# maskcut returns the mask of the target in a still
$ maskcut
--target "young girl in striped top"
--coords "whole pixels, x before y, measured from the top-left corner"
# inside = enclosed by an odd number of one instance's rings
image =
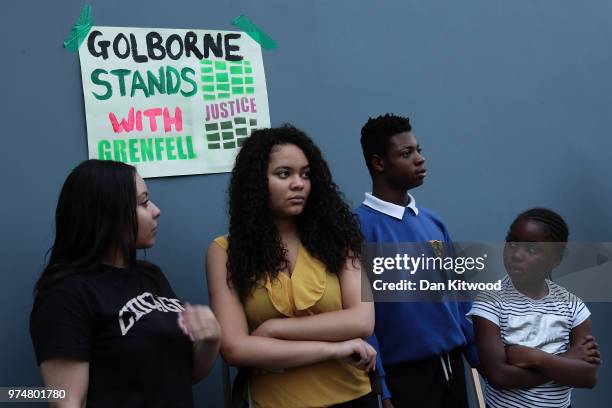
[[[481,372],[487,382],[486,407],[552,407],[565,408],[571,406],[571,387],[591,388],[595,385],[600,356],[599,349],[591,331],[590,312],[581,300],[550,280],[551,271],[560,264],[568,237],[568,228],[564,220],[553,211],[541,208],[534,208],[524,212],[515,219],[508,232],[504,252],[504,264],[508,275],[503,279],[501,291],[480,293],[468,314],[473,320],[481,366]]]

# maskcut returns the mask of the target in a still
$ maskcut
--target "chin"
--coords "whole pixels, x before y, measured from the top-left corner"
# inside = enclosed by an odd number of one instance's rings
[[[155,240],[150,240],[152,241],[141,243],[137,243],[136,248],[141,250],[143,249],[147,249],[152,248],[155,244]]]
[[[413,183],[406,186],[405,188],[406,190],[410,190],[418,187],[422,185],[423,184],[423,180],[418,180]]]
[[[302,207],[298,207],[300,208],[291,208],[287,209],[285,213],[286,215],[291,217],[300,215],[303,212],[304,208]]]

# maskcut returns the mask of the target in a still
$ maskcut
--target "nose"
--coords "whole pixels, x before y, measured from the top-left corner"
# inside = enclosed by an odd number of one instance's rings
[[[424,156],[419,152],[417,152],[416,155],[417,164],[420,165],[421,165],[426,161]]]
[[[293,190],[300,190],[304,188],[304,181],[302,177],[298,174],[297,174],[292,177],[290,187]]]
[[[152,208],[152,215],[154,219],[156,219],[160,216],[161,212],[161,210],[151,201],[149,201],[149,203]]]
[[[526,253],[526,249],[523,245],[517,244],[517,246],[516,247],[511,249],[511,254],[512,258],[516,261],[522,261],[524,258]]]

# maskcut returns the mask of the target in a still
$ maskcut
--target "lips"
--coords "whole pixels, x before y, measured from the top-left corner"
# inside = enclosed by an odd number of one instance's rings
[[[293,204],[301,204],[305,202],[305,197],[303,196],[296,196],[288,198],[288,201]]]
[[[515,275],[519,275],[523,273],[524,271],[524,269],[520,267],[514,265],[510,265],[508,268],[508,273]]]
[[[419,177],[425,177],[427,172],[428,171],[424,168],[418,170],[414,173]]]

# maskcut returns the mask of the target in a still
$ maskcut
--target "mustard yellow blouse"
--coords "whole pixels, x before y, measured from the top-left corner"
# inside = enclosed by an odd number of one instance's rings
[[[347,363],[333,359],[305,366],[287,369],[280,373],[269,373],[252,375],[250,381],[251,396],[256,407],[269,408],[321,408],[358,398],[370,392],[371,388],[367,374],[363,371]],[[301,244],[292,277],[280,272],[276,281],[266,281],[264,285],[256,287],[244,305],[245,312],[250,332],[265,321],[272,318],[295,317],[317,314],[342,309],[341,289],[337,275],[330,273],[320,261],[310,255]],[[227,250],[228,242],[225,237],[218,237],[213,241]]]

